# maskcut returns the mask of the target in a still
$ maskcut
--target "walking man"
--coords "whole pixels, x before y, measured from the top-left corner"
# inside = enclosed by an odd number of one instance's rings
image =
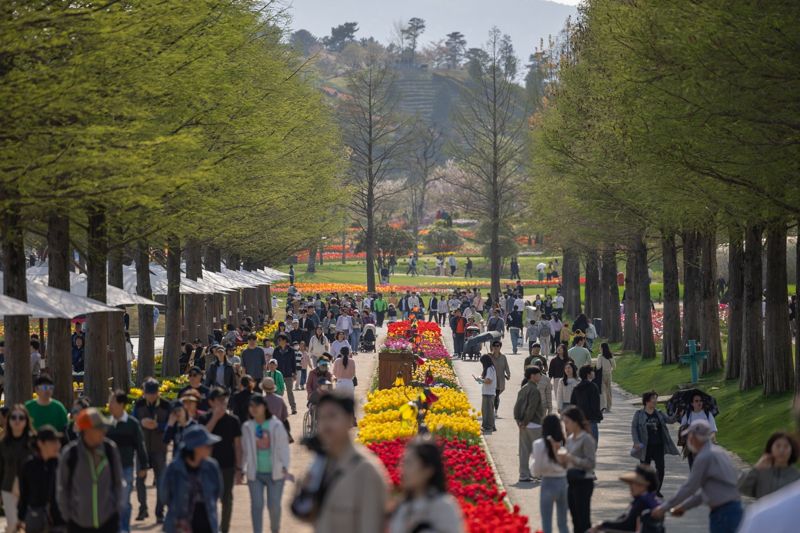
[[[456,309],[451,319],[450,324],[453,333],[454,345],[454,357],[463,354],[466,329],[467,323],[466,319],[462,315],[460,309]]]
[[[579,369],[580,381],[573,390],[570,400],[571,404],[581,409],[591,426],[591,431],[596,443],[599,441],[599,432],[598,423],[604,419],[600,408],[600,390],[594,382],[594,369],[590,366],[584,366]]]
[[[464,278],[470,277],[471,279],[473,276],[472,270],[473,268],[473,263],[470,257],[466,257],[465,271]]]
[[[157,523],[162,523],[164,516],[164,506],[159,487],[166,464],[167,445],[164,441],[164,434],[170,414],[170,405],[168,401],[160,397],[158,381],[152,378],[148,378],[143,385],[143,396],[134,405],[132,414],[140,422],[143,432],[145,448],[148,461],[148,467],[153,469],[157,487],[157,501],[155,510]],[[146,492],[145,477],[138,476],[136,480],[137,497],[139,504],[139,510],[136,520],[141,521],[149,517]],[[138,470],[147,470],[140,464]]]
[[[534,441],[541,437],[541,424],[544,414],[544,410],[538,387],[538,382],[542,377],[540,369],[536,367],[525,368],[525,377],[526,381],[518,393],[514,409],[514,417],[519,429],[519,482],[524,483],[533,481],[529,465],[529,461]]]
[[[495,418],[500,418],[497,414],[499,407],[501,393],[504,391],[506,380],[511,378],[509,366],[506,356],[501,351],[502,345],[501,341],[497,340],[492,342],[492,350],[491,355],[497,376],[496,379],[496,392],[494,400]]]
[[[66,409],[60,401],[52,398],[54,387],[53,380],[46,374],[40,376],[35,383],[35,390],[37,397],[26,402],[25,407],[29,414],[33,428],[37,430],[44,425],[50,425],[58,432],[63,432],[68,424],[68,414]]]
[[[264,375],[264,369],[266,365],[266,355],[262,348],[257,346],[257,337],[254,333],[250,333],[247,338],[247,348],[242,351],[242,362],[246,374],[252,377],[256,382],[260,382]],[[310,320],[306,318],[303,320],[307,321]]]
[[[273,353],[273,359],[277,361],[277,368],[282,374],[289,403],[293,415],[297,413],[295,397],[294,396],[294,381],[297,373],[295,351],[288,344],[288,336],[282,332],[278,337],[278,344]]]

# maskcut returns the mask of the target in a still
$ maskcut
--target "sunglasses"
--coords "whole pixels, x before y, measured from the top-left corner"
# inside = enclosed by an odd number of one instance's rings
[[[14,421],[25,421],[27,420],[27,416],[21,413],[14,413],[9,416],[9,420]]]

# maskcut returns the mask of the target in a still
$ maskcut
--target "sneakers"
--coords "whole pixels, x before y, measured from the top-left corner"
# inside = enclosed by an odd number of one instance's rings
[[[146,519],[150,516],[149,515],[148,511],[145,509],[140,509],[135,519],[137,521],[141,521]]]
[[[534,479],[531,477],[520,477],[518,481],[518,483],[530,483],[534,482]]]
[[[296,408],[292,408],[291,413],[292,415],[297,414],[297,410]]]

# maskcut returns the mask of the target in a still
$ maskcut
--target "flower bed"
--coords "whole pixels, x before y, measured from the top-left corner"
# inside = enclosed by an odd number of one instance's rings
[[[265,339],[272,340],[278,329],[278,323],[273,321],[267,324],[261,329],[255,332],[257,338],[257,342],[260,347]],[[241,356],[242,351],[247,348],[247,344],[241,344],[235,348],[235,355]]]
[[[466,395],[460,388],[450,359],[441,340],[441,331],[437,324],[419,321],[416,325],[417,336],[421,336],[433,346],[441,346],[447,357],[428,359],[419,364],[414,375],[415,382],[424,380],[427,371],[431,372],[436,385],[427,390],[414,386],[400,386],[369,392],[364,408],[366,414],[359,422],[359,440],[370,448],[384,463],[395,488],[399,487],[401,478],[400,467],[406,443],[418,433],[417,409],[424,409],[424,423],[443,449],[443,460],[447,471],[448,491],[459,501],[469,533],[494,533],[529,532],[528,518],[520,514],[519,507],[509,509],[504,502],[505,494],[497,485],[496,478],[480,440],[479,413],[473,410]],[[395,349],[411,344],[405,337],[412,324],[406,321],[390,324],[387,345]]]
[[[387,340],[384,346],[387,351],[413,351],[421,354],[427,359],[449,359],[450,355],[443,343],[441,337],[441,329],[437,323],[419,320],[411,321],[406,320],[391,323],[387,326]],[[416,327],[416,337],[409,339],[407,333]]]
[[[491,286],[489,281],[475,280],[454,280],[443,276],[442,281],[425,282],[414,285],[390,284],[377,287],[376,292],[382,293],[385,297],[392,293],[402,294],[407,291],[418,292],[422,294],[439,293],[451,294],[455,289],[479,288],[487,289]],[[297,281],[294,285],[302,294],[319,294],[323,295],[335,292],[341,295],[358,293],[364,295],[367,291],[366,285],[362,284],[341,283],[329,282],[322,283]],[[549,281],[527,280],[521,281],[524,287],[540,288],[557,287],[560,283],[559,279]],[[288,282],[283,282],[272,286],[273,293],[286,293],[289,286]],[[514,280],[501,280],[502,286],[515,284]]]

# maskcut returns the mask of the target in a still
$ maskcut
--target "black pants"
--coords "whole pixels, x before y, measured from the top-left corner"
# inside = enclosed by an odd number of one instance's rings
[[[665,451],[663,446],[656,446],[648,445],[646,449],[645,460],[641,463],[649,465],[651,462],[655,462],[655,466],[659,480],[658,491],[660,491],[665,475]]]
[[[494,407],[496,412],[499,408],[500,400],[500,396],[503,391],[503,390],[496,389],[496,394],[494,400]]]
[[[382,327],[384,320],[385,311],[377,311],[376,314],[376,321],[377,327]]]
[[[463,353],[465,337],[465,333],[454,333],[454,354],[459,355]]]
[[[568,481],[568,505],[572,519],[574,531],[583,533],[591,527],[591,499],[594,487],[594,479],[580,479]]]
[[[223,484],[221,499],[221,514],[219,530],[222,533],[229,533],[233,502],[233,490],[235,474],[236,470],[235,467],[221,469]]]
[[[115,533],[119,531],[120,523],[119,524],[120,519],[118,514],[115,514],[98,528],[86,528],[72,522],[68,523],[67,530],[70,533]]]
[[[447,313],[438,313],[438,321],[440,326],[445,326],[446,322]]]
[[[155,513],[157,517],[164,517],[164,503],[161,498],[160,487],[160,482],[166,467],[166,452],[160,453],[152,453],[148,450],[150,465],[153,470],[156,483],[156,491],[157,496]],[[148,510],[145,478],[136,476],[135,483],[140,512]]]
[[[428,316],[428,321],[431,322],[435,322],[437,318],[437,312],[434,310],[430,310]]]

